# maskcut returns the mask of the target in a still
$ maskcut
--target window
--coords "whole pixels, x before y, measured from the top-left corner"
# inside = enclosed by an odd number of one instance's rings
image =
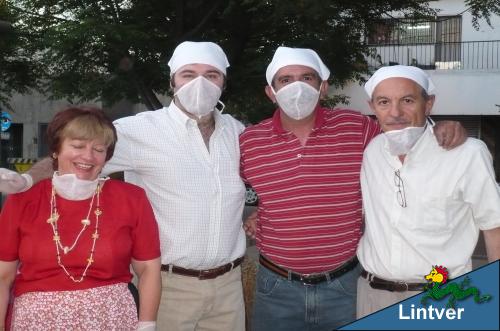
[[[439,17],[436,32],[436,47],[435,60],[448,66],[452,64],[458,64],[461,57],[461,16],[455,16],[453,17]]]
[[[382,45],[387,44],[405,44],[428,43],[435,43],[435,36],[436,22],[432,21],[418,21],[407,19],[401,19],[397,20],[385,20],[376,25],[375,32],[370,35],[368,39],[368,44]]]
[[[409,44],[441,43],[454,42],[461,42],[461,16],[447,16],[434,19],[421,20],[405,19],[392,19],[382,21],[376,25],[373,32],[367,37],[367,43],[373,45],[396,44],[402,45]]]
[[[375,27],[373,31],[367,38],[367,43],[372,47],[375,52],[374,59],[375,67],[382,65],[387,65],[400,64],[417,66],[425,70],[442,69],[462,69],[461,16],[444,16],[441,17],[423,20],[401,19],[392,19],[379,22]]]

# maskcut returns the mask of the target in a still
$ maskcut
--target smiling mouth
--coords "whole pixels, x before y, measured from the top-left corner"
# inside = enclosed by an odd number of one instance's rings
[[[94,165],[79,163],[74,163],[75,167],[82,170],[90,170],[93,166]]]

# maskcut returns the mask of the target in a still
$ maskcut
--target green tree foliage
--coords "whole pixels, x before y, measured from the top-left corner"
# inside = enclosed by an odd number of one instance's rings
[[[368,69],[364,59],[369,52],[363,37],[383,15],[396,11],[412,17],[433,15],[426,2],[418,0],[355,1],[349,0],[215,0],[209,1],[197,0],[12,0],[9,7],[16,33],[8,38],[27,39],[19,46],[32,55],[29,63],[37,69],[36,76],[44,92],[56,98],[64,97],[76,102],[98,99],[109,105],[123,98],[143,103],[152,110],[161,106],[155,94],[169,93],[169,72],[166,63],[176,45],[183,40],[208,40],[217,42],[225,49],[231,63],[226,91],[223,95],[228,111],[251,123],[270,115],[274,108],[264,95],[265,69],[275,49],[280,45],[312,48],[318,51],[332,72],[331,83],[341,86],[351,79],[359,80]]]
[[[465,2],[471,12],[473,18],[472,23],[475,28],[479,30],[479,19],[484,19],[488,25],[491,25],[490,18],[491,14],[500,15],[500,0],[466,0]]]
[[[36,66],[31,60],[32,56],[26,48],[21,46],[28,42],[26,37],[19,33],[19,31],[13,28],[10,22],[15,22],[18,18],[14,12],[10,11],[5,1],[0,0],[0,104],[10,109],[8,101],[14,92],[24,93],[37,86],[38,80],[38,72]]]

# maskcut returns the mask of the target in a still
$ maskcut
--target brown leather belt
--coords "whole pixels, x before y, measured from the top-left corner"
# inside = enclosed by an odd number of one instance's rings
[[[245,257],[240,257],[232,262],[212,269],[203,270],[199,270],[187,269],[172,265],[161,265],[161,271],[171,272],[175,274],[186,276],[195,277],[200,280],[213,279],[226,273],[232,270],[241,264],[244,258]]]
[[[300,281],[305,285],[314,285],[325,281],[334,279],[339,277],[351,270],[358,264],[358,260],[356,256],[339,267],[333,270],[322,273],[308,274],[299,274],[281,267],[275,264],[260,254],[259,259],[260,264],[269,270],[281,276],[290,280]]]
[[[363,278],[367,279],[371,287],[375,289],[391,291],[392,292],[419,291],[423,291],[428,283],[408,283],[401,281],[396,282],[383,279],[377,277],[370,273],[365,270],[362,270],[361,275]]]

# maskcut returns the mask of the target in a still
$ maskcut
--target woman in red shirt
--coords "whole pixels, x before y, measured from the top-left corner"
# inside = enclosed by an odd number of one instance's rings
[[[161,293],[159,240],[157,226],[152,209],[143,190],[136,186],[112,179],[99,177],[100,171],[113,154],[117,134],[112,123],[100,109],[72,107],[57,114],[48,126],[47,136],[55,171],[53,178],[41,181],[28,191],[9,196],[3,207],[0,218],[0,331],[6,314],[9,295],[13,284],[14,299],[11,326],[12,330],[138,330],[153,330]],[[130,264],[137,275],[140,301],[138,319],[135,302],[127,286],[131,279]]]

